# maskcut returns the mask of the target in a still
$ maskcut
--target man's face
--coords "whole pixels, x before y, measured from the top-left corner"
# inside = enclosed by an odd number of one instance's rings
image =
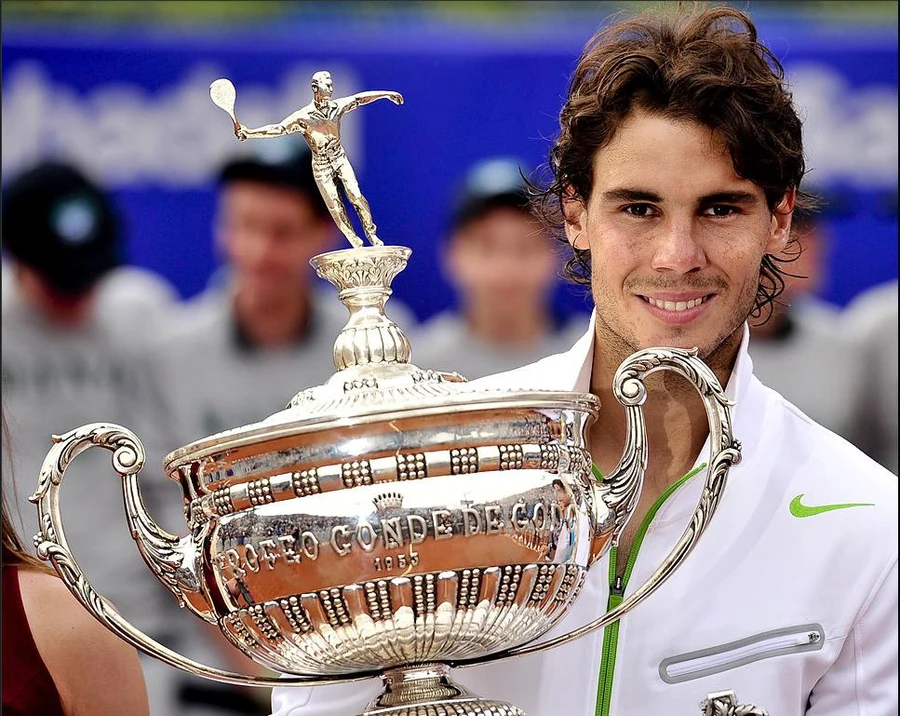
[[[328,99],[332,97],[333,93],[333,82],[331,76],[324,72],[323,74],[315,76],[312,81],[312,89],[314,93]]]
[[[737,348],[743,324],[754,305],[763,253],[777,253],[783,248],[790,223],[789,214],[769,211],[762,188],[737,176],[726,147],[701,125],[635,112],[628,117],[609,144],[597,152],[594,162],[594,189],[586,204],[571,201],[566,208],[568,238],[577,247],[591,249],[592,291],[597,311],[597,336],[623,358],[635,350],[653,346],[698,347],[702,358],[709,359],[720,347],[725,354]]]
[[[466,304],[476,303],[493,312],[515,311],[526,307],[543,306],[557,275],[558,261],[550,240],[537,221],[516,208],[496,208],[463,226],[450,240],[445,259],[448,272]]]
[[[294,190],[245,181],[235,181],[225,186],[220,196],[216,228],[218,242],[224,251],[231,266],[237,287],[263,300],[274,299],[297,290],[298,285],[307,284],[311,270],[308,263],[310,258],[328,248],[332,239],[331,223],[317,216],[310,201]]]

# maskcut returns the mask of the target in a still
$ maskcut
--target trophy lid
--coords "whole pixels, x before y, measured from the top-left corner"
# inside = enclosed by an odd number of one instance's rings
[[[284,409],[258,422],[230,429],[192,442],[170,453],[164,460],[167,472],[208,456],[292,436],[323,432],[340,427],[390,422],[398,419],[435,416],[462,411],[578,409],[596,417],[600,401],[591,394],[537,390],[514,390],[474,386],[457,373],[420,368],[412,363],[409,341],[400,327],[384,314],[384,306],[391,294],[390,283],[405,267],[412,250],[401,246],[373,246],[334,251],[314,257],[311,262],[318,274],[337,287],[339,297],[351,313],[348,322],[337,337],[333,350],[336,373],[323,384],[302,390],[293,397]]]

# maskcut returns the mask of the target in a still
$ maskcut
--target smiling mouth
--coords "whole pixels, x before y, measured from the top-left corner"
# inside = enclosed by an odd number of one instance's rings
[[[646,296],[641,296],[645,301],[651,305],[664,311],[676,313],[685,311],[699,306],[711,296],[711,294],[686,301],[666,301],[654,299]]]

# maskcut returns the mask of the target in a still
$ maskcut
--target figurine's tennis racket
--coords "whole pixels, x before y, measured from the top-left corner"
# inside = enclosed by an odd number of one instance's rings
[[[234,124],[235,131],[237,131],[240,125],[236,117],[235,110],[236,91],[234,86],[230,80],[221,78],[212,82],[209,89],[211,99],[213,103],[225,111],[231,117]]]

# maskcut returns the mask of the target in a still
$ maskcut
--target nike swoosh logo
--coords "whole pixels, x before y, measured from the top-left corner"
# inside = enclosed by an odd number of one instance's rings
[[[874,506],[874,503],[847,503],[812,506],[803,505],[801,501],[803,495],[802,493],[793,498],[789,506],[790,512],[795,518],[805,518],[831,511],[857,507]]]

